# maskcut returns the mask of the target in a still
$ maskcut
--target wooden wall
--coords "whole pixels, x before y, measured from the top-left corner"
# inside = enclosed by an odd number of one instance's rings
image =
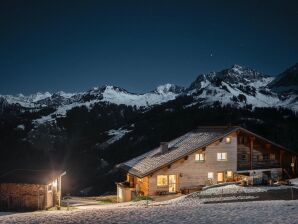
[[[238,146],[237,155],[238,159],[237,168],[240,172],[242,170],[261,169],[276,168],[281,167],[280,159],[281,153],[280,149],[259,139],[253,137],[243,133],[238,134]],[[266,161],[263,154],[267,154],[269,157]],[[274,155],[275,157],[274,159],[270,158],[270,154]],[[250,153],[250,149],[252,143],[252,156]],[[252,165],[251,162],[251,157],[252,159]],[[244,141],[242,140],[245,139]]]
[[[170,166],[162,169],[154,173],[150,176],[148,176],[149,180],[149,195],[155,195],[157,191],[168,191],[168,186],[162,187],[157,187],[157,175],[177,175],[177,191],[180,191],[181,188],[186,188],[193,187],[201,185],[205,185],[208,178],[208,172],[214,172],[214,183],[216,183],[217,176],[217,172],[225,171],[237,171],[237,154],[235,153],[237,150],[237,138],[236,133],[230,135],[231,139],[231,143],[226,143],[224,138],[222,141],[218,141],[206,147],[205,152],[205,161],[201,162],[195,161],[195,154],[202,151],[202,149],[198,149],[195,153],[193,153],[186,158],[181,159]],[[227,152],[227,161],[217,161],[217,152]]]
[[[45,208],[46,198],[45,199],[46,185],[24,184],[2,183],[0,185],[0,208],[4,209],[13,210],[22,210],[27,209],[32,210],[43,209]]]
[[[135,181],[136,186],[138,184],[140,188],[140,191],[143,192],[144,195],[147,196],[149,191],[149,178],[147,177],[143,177],[145,178],[135,178],[136,182]]]

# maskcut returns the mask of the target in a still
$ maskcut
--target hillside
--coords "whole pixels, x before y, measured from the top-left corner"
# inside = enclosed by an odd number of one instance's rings
[[[21,95],[0,97],[0,135],[1,154],[0,161],[0,173],[15,168],[24,168],[57,167],[66,169],[68,173],[67,178],[66,191],[74,193],[98,194],[116,190],[114,182],[123,178],[121,172],[115,168],[115,165],[147,151],[158,145],[162,141],[167,141],[201,125],[225,125],[230,124],[243,126],[255,132],[276,142],[298,151],[298,118],[296,114],[297,106],[296,93],[284,95],[274,92],[271,84],[275,78],[241,66],[235,65],[230,68],[217,72],[202,74],[187,88],[169,84],[163,85],[150,92],[142,94],[131,93],[119,87],[107,86],[93,88],[85,92],[77,93],[39,93],[28,96]]]

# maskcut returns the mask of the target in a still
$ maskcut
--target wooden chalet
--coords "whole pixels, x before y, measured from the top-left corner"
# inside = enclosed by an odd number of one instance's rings
[[[0,176],[0,210],[37,210],[46,209],[50,208],[54,206],[60,206],[61,198],[61,191],[62,187],[61,180],[62,176],[66,174],[66,171],[39,170],[13,170]]]
[[[195,130],[190,132],[167,143],[163,143],[158,147],[144,154],[118,165],[122,169],[127,172],[127,178],[125,182],[117,183],[117,190],[118,202],[129,201],[137,195],[146,195],[150,196],[155,195],[183,192],[187,192],[199,189],[204,186],[230,181],[235,181],[243,179],[257,183],[263,183],[280,179],[285,175],[289,177],[296,175],[297,165],[297,153],[245,129],[241,127],[233,126],[219,127],[200,127]]]

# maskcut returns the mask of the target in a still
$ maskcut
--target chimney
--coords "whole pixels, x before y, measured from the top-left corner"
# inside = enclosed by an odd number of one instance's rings
[[[166,142],[161,142],[160,145],[160,152],[163,154],[167,152],[168,152],[168,143]]]

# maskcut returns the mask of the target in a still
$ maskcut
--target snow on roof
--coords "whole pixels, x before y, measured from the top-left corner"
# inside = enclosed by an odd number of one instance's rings
[[[130,160],[119,165],[119,167],[138,177],[143,177],[168,164],[180,159],[196,150],[204,147],[236,130],[238,127],[231,127],[226,126],[222,127],[201,127],[193,131],[188,132],[184,135],[173,140],[168,143],[169,150],[165,153],[160,153],[160,146],[148,152]]]

